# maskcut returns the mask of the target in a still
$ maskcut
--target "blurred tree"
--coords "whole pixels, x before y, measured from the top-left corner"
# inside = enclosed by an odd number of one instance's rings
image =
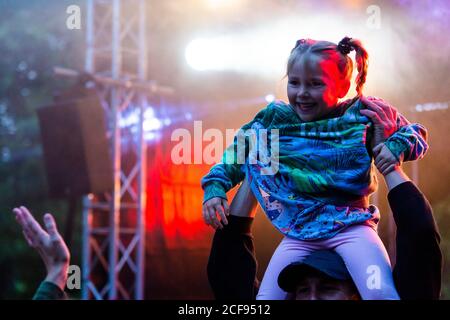
[[[35,110],[41,106],[52,102],[52,92],[69,85],[60,79],[56,79],[52,73],[52,68],[57,65],[77,69],[82,69],[84,57],[84,33],[80,30],[67,30],[65,23],[67,6],[71,4],[84,5],[84,1],[44,1],[40,0],[26,1],[10,1],[0,0],[0,74],[0,177],[0,240],[0,299],[30,298],[44,275],[45,269],[37,255],[25,242],[19,229],[10,213],[13,207],[23,204],[29,207],[40,218],[44,212],[54,212],[61,227],[64,225],[65,202],[48,199],[38,123]],[[73,254],[73,263],[79,264],[79,235],[75,240],[72,248]],[[80,235],[76,230],[73,234]]]

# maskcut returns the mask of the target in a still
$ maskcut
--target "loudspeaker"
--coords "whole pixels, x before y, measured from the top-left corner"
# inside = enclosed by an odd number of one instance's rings
[[[77,196],[89,193],[99,193],[113,190],[113,179],[112,164],[107,136],[104,112],[97,95],[63,102],[60,98],[56,104],[39,108],[37,112],[39,121],[50,196],[57,197]]]

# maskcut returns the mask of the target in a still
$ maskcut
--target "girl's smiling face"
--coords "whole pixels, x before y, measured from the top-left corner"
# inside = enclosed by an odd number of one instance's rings
[[[330,59],[324,59],[317,55],[308,53],[302,55],[293,65],[288,74],[287,96],[291,105],[302,120],[306,122],[320,120],[328,117],[332,111],[336,110],[338,99],[344,97],[348,91],[350,86],[350,81],[343,79],[335,62]]]

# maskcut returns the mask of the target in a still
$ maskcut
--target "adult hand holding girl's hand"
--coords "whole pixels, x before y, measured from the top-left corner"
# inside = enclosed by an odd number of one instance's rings
[[[391,172],[401,165],[402,159],[398,160],[391,152],[384,143],[384,141],[397,131],[397,110],[386,102],[384,100],[373,97],[361,97],[361,100],[367,108],[360,111],[360,113],[368,117],[372,120],[374,127],[374,134],[372,142],[373,150],[375,158],[375,164],[377,168],[384,176]]]
[[[206,224],[211,226],[215,229],[222,229],[223,227],[222,223],[218,220],[217,213],[221,218],[223,223],[226,225],[228,224],[227,216],[229,215],[229,206],[227,200],[219,197],[214,197],[205,202],[202,209],[203,213],[203,217]]]
[[[377,146],[391,136],[395,132],[397,131],[397,111],[394,107],[390,105],[385,101],[381,99],[373,97],[361,97],[361,100],[368,109],[362,109],[360,112],[371,119],[374,125],[373,147]]]
[[[398,160],[392,153],[384,143],[380,143],[373,149],[375,157],[375,164],[377,168],[384,177],[389,173],[395,170],[396,168],[401,166],[402,159]]]

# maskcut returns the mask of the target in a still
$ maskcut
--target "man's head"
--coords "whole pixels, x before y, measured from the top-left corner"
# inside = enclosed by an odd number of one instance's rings
[[[280,288],[295,295],[295,300],[355,300],[360,299],[357,289],[341,257],[333,251],[325,250],[321,251],[317,251],[313,253],[300,262],[293,263],[284,268],[279,275],[278,282]]]

